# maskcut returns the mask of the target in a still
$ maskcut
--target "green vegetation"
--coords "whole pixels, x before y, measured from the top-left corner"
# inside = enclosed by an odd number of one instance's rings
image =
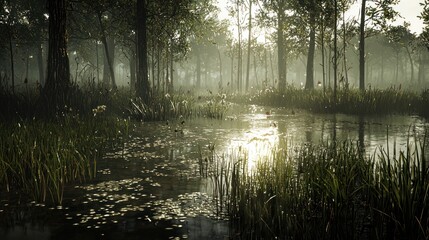
[[[56,121],[24,120],[17,122],[0,124],[0,170],[0,184],[4,190],[26,194],[34,200],[40,202],[50,201],[54,203],[61,203],[65,185],[72,182],[81,182],[94,177],[96,172],[96,162],[102,152],[107,141],[123,137],[127,130],[128,122],[107,117],[100,116],[105,109],[105,105],[94,109],[94,116],[83,118],[71,113],[60,120]]]
[[[349,114],[390,114],[394,113],[407,114],[413,113],[425,116],[429,116],[427,108],[429,101],[429,90],[424,91],[420,94],[395,88],[389,88],[384,90],[376,89],[369,89],[364,91],[343,89],[337,92],[337,99],[335,104],[333,92],[328,90],[324,94],[322,90],[311,90],[297,89],[290,87],[282,92],[269,89],[247,97],[245,102],[249,103],[277,107],[283,107],[307,109],[316,112],[325,112],[329,113],[337,112]],[[237,96],[233,101],[242,101]]]
[[[175,94],[166,94],[163,96],[156,96],[149,104],[145,104],[140,98],[130,100],[132,106],[127,109],[128,114],[134,119],[149,121],[156,121],[181,118],[204,117],[218,119],[222,119],[229,109],[229,103],[226,102],[226,94],[219,94],[215,95],[211,94],[203,97],[201,96],[196,97],[189,92],[186,94],[181,93]]]
[[[226,163],[221,155],[214,159],[212,177],[215,187],[214,195],[216,200],[225,199],[223,203],[228,212],[237,235],[244,239],[420,239],[427,239],[429,235],[429,207],[428,203],[429,191],[429,167],[423,151],[423,144],[412,149],[410,144],[407,150],[393,156],[381,150],[378,154],[368,157],[357,144],[350,142],[340,144],[332,143],[317,147],[313,146],[304,146],[293,151],[282,148],[272,151],[271,156],[260,160],[250,172],[245,155],[235,156],[232,162]],[[228,190],[227,194],[223,193],[218,189]]]
[[[49,201],[55,203],[61,203],[63,190],[67,183],[82,182],[95,176],[97,159],[101,158],[102,151],[108,141],[113,139],[116,144],[121,144],[120,140],[128,131],[129,120],[117,120],[132,118],[136,120],[152,121],[195,117],[200,116],[212,118],[222,118],[229,106],[225,101],[226,95],[211,95],[207,97],[196,97],[189,93],[185,94],[166,95],[154,98],[150,105],[143,104],[140,99],[133,99],[129,97],[129,89],[108,90],[97,84],[87,83],[80,88],[74,88],[75,94],[66,101],[70,104],[58,110],[54,113],[43,111],[40,105],[40,96],[37,92],[16,95],[4,89],[0,93],[0,97],[6,104],[1,105],[0,118],[4,120],[0,125],[0,179],[1,190],[22,193],[39,202]]]

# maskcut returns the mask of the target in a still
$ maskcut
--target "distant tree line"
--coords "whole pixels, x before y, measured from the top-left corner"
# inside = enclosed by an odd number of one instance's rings
[[[395,27],[390,23],[400,16],[392,9],[399,0],[361,1],[349,0],[227,0],[229,20],[219,20],[220,11],[214,0],[14,0],[1,0],[0,17],[0,64],[0,87],[14,93],[19,88],[28,88],[30,82],[36,83],[37,87],[47,103],[64,104],[79,84],[96,83],[106,89],[115,90],[120,85],[129,85],[132,94],[149,103],[153,95],[190,88],[199,89],[217,88],[222,91],[243,92],[271,87],[283,91],[289,84],[310,89],[321,86],[324,90],[341,88],[358,87],[364,91],[368,86],[426,84],[429,61],[429,1],[425,0],[420,16],[424,21],[425,27],[420,35],[410,32],[408,23]],[[345,13],[356,3],[360,4],[360,19],[347,19]]]

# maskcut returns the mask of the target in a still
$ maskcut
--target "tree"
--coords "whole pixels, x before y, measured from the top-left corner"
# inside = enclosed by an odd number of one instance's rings
[[[359,87],[361,91],[365,90],[365,39],[366,37],[365,32],[365,28],[366,20],[372,20],[376,26],[386,29],[388,21],[393,19],[397,16],[397,12],[393,10],[392,6],[398,3],[398,0],[385,0],[375,1],[374,6],[367,8],[366,5],[366,0],[362,0],[361,10],[360,29],[359,56]],[[365,17],[368,16],[368,19]]]
[[[70,86],[70,79],[69,60],[67,50],[67,32],[66,28],[67,22],[67,13],[66,9],[68,0],[48,0],[49,27],[48,58],[47,67],[48,65],[46,84],[44,88],[44,93],[47,101],[45,103],[50,111],[53,111],[64,106],[67,102],[69,96]]]
[[[123,0],[110,1],[104,0],[80,0],[73,2],[73,9],[71,12],[71,22],[70,26],[72,30],[72,37],[79,40],[88,40],[101,41],[103,47],[104,59],[103,83],[105,87],[109,87],[116,88],[116,83],[114,67],[115,67],[115,47],[120,37],[127,38],[122,35],[129,35],[135,26],[136,24],[134,20],[131,27],[129,22],[135,14],[132,10],[136,8],[131,1]]]
[[[365,90],[365,16],[366,4],[366,0],[362,0],[361,10],[360,29],[359,53],[359,88],[361,91]]]
[[[286,12],[290,7],[287,0],[274,0],[276,1],[263,0],[259,18],[262,23],[262,25],[274,27],[276,31],[275,34],[275,40],[277,47],[278,63],[277,61],[278,69],[278,91],[284,91],[286,87],[286,77],[287,73],[286,64],[288,50],[287,47],[287,38],[285,34],[289,29],[284,26],[289,23],[285,20],[287,19]],[[276,26],[272,26],[273,22]]]
[[[278,76],[279,78],[278,83],[278,87],[279,91],[284,91],[286,87],[286,52],[284,40],[285,36],[284,35],[284,24],[285,18],[286,2],[283,0],[278,0],[277,3],[277,38],[278,61]]]
[[[146,0],[137,0],[137,19],[136,23],[137,35],[137,75],[136,92],[138,97],[141,97],[144,103],[148,104],[150,100],[150,86],[148,76],[148,70],[147,47],[147,5]]]
[[[235,18],[235,26],[237,30],[236,49],[237,47],[237,90],[239,93],[242,89],[242,77],[243,79],[242,73],[243,61],[242,50],[243,52],[242,45],[242,39],[244,20],[242,12],[243,10],[243,0],[230,0],[231,5],[228,10],[231,17]]]
[[[24,11],[29,22],[28,28],[32,38],[36,45],[37,53],[36,51],[38,65],[39,79],[40,84],[43,86],[45,81],[45,65],[43,55],[44,50],[43,49],[44,44],[43,43],[46,39],[47,20],[44,14],[46,13],[45,4],[45,0],[28,0],[24,1],[25,7],[29,11]]]
[[[248,16],[248,43],[247,48],[248,46],[247,53],[247,59],[246,78],[246,84],[245,88],[246,92],[248,91],[249,87],[249,83],[250,65],[251,48],[252,38],[252,1],[254,0],[249,0],[248,3]]]
[[[306,78],[305,89],[314,89],[314,57],[315,53],[316,35],[316,22],[318,18],[319,20],[321,10],[319,2],[317,5],[315,0],[298,0],[295,6],[296,9],[300,15],[307,19],[307,24],[310,30],[309,35],[309,45],[307,55],[306,74]]]
[[[411,73],[410,80],[413,81],[414,77],[414,62],[412,57],[413,49],[413,45],[415,44],[416,38],[408,29],[409,25],[409,24],[405,23],[404,26],[392,26],[388,29],[386,33],[389,40],[393,43],[395,43],[396,50],[399,51],[403,48],[405,49],[407,54],[410,65]]]

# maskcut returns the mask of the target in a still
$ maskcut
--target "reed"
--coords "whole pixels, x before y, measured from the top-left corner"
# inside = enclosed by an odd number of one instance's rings
[[[193,102],[192,98],[187,98],[183,95],[174,95],[166,94],[163,96],[155,96],[150,103],[144,103],[140,98],[132,99],[130,101],[131,105],[128,109],[128,114],[134,119],[146,121],[156,121],[165,120],[182,117],[189,117],[194,114],[192,110]]]
[[[392,157],[382,150],[376,155],[370,156],[364,153],[357,143],[351,142],[337,143],[333,142],[317,146],[303,146],[294,151],[283,147],[273,151],[270,157],[260,160],[255,169],[248,172],[246,160],[232,159],[231,172],[224,177],[229,177],[228,208],[229,215],[237,235],[246,239],[374,239],[380,238],[395,239],[427,239],[429,235],[429,222],[428,199],[429,185],[427,161],[424,156],[424,142],[418,147],[401,152],[398,156]]]
[[[226,101],[226,94],[220,94],[202,97],[200,96],[196,97],[191,94],[178,93],[174,94],[157,95],[148,103],[144,103],[140,98],[132,99],[130,101],[130,106],[127,110],[127,114],[134,119],[146,121],[160,121],[172,119],[202,117],[220,119],[224,117],[230,106]]]
[[[7,191],[15,191],[23,194],[38,202],[49,202],[61,204],[65,185],[74,182],[82,182],[95,176],[96,161],[100,156],[107,141],[122,136],[126,129],[123,121],[115,121],[110,118],[97,116],[84,119],[66,117],[57,121],[24,120],[19,122],[5,123],[0,124],[0,167],[0,185]]]
[[[408,114],[412,113],[427,116],[427,104],[429,100],[429,95],[426,90],[420,94],[413,92],[403,90],[399,88],[377,89],[369,89],[362,91],[351,89],[342,89],[337,92],[337,99],[334,101],[333,91],[328,89],[325,93],[321,90],[311,90],[297,89],[289,86],[285,91],[281,92],[271,89],[267,89],[254,95],[243,97],[242,96],[234,98],[234,101],[263,105],[279,107],[299,108],[306,109],[316,112],[337,112],[351,114],[390,114],[395,113]]]
[[[429,171],[427,159],[425,159],[424,148],[425,143],[417,144],[413,149],[409,143],[406,151],[402,151],[397,155],[392,156],[387,152],[382,152],[379,156],[378,161],[374,164],[375,168],[374,180],[369,184],[371,196],[372,216],[378,220],[374,222],[381,233],[389,238],[412,239],[429,239],[429,207],[428,203],[429,197]]]

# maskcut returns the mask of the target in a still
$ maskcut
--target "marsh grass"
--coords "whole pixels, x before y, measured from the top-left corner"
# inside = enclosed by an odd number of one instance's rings
[[[145,103],[139,98],[134,99],[130,99],[130,107],[127,109],[128,113],[133,119],[147,121],[156,121],[167,120],[181,117],[190,117],[194,114],[193,109],[193,99],[187,97],[183,95],[174,95],[166,94],[163,96],[155,96],[149,104]]]
[[[96,116],[83,119],[74,115],[74,117],[65,117],[60,120],[53,121],[25,120],[18,122],[4,123],[0,124],[0,167],[0,183],[2,191],[17,192],[25,195],[38,202],[49,202],[61,205],[65,185],[74,182],[82,182],[95,176],[97,159],[100,158],[103,147],[108,140],[121,137],[126,129],[123,121],[116,121],[106,117]]]
[[[282,146],[278,149],[273,149],[270,156],[260,160],[253,169],[249,171],[246,155],[240,154],[232,155],[228,161],[224,161],[225,155],[215,155],[213,159],[208,161],[214,170],[211,178],[216,190],[213,194],[217,204],[226,205],[221,209],[227,211],[235,232],[234,237],[242,239],[427,239],[429,235],[429,170],[424,151],[425,142],[413,148],[409,147],[396,156],[390,156],[387,151],[381,149],[375,155],[368,155],[360,148],[358,143],[348,141],[341,143],[332,142],[316,146],[307,145],[293,149]]]
[[[425,158],[424,148],[425,142],[418,144],[417,143],[413,149],[409,143],[406,151],[401,151],[398,156],[383,152],[379,154],[378,161],[375,165],[373,179],[370,183],[370,196],[373,215],[378,221],[374,221],[376,229],[381,229],[376,233],[388,236],[386,238],[395,238],[398,236],[402,239],[429,239],[429,171],[428,162]]]
[[[228,219],[229,215],[229,206],[232,183],[233,175],[237,166],[236,159],[241,159],[243,152],[239,151],[240,152],[219,153],[217,152],[214,144],[210,144],[205,147],[199,146],[199,176],[208,180],[208,189],[213,201],[216,210],[215,214],[218,219]],[[231,161],[232,158],[235,161]]]
[[[150,121],[160,121],[172,119],[185,118],[205,117],[207,118],[222,119],[226,114],[229,109],[230,105],[226,100],[226,95],[224,94],[211,95],[202,97],[202,96],[196,97],[189,93],[185,94],[180,92],[175,94],[156,95],[149,104],[143,102],[140,98],[130,99],[130,107],[127,108],[128,115],[137,120]]]
[[[242,98],[235,98],[234,100],[239,102],[244,100],[248,103],[270,106],[308,109],[315,112],[338,112],[350,114],[390,114],[394,113],[407,114],[418,114],[428,116],[427,104],[429,103],[429,95],[427,90],[419,94],[415,92],[408,91],[397,88],[379,89],[369,89],[362,91],[351,89],[342,89],[338,91],[336,101],[334,101],[333,92],[328,89],[324,94],[322,90],[311,90],[297,89],[289,86],[285,91],[281,92],[271,89],[267,89],[256,94]]]

